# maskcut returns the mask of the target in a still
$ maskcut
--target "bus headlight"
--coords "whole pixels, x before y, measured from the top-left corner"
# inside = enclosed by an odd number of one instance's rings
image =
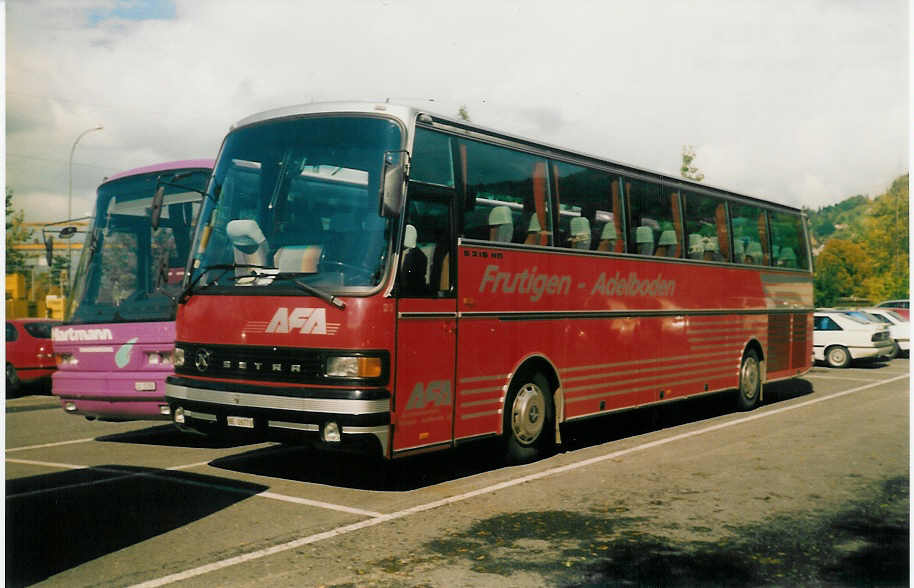
[[[79,362],[72,354],[68,353],[54,353],[57,366],[60,367],[66,365],[75,365]]]
[[[175,347],[173,354],[173,365],[176,367],[180,367],[184,366],[185,362],[185,356],[184,349],[180,347]]]
[[[382,363],[380,357],[335,356],[328,358],[325,372],[327,377],[370,378],[377,378],[381,376],[382,370]]]

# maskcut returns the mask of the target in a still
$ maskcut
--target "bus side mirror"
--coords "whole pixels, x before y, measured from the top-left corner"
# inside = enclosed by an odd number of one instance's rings
[[[69,239],[78,232],[76,226],[69,226],[62,228],[58,235],[62,239]]]
[[[379,194],[379,214],[383,217],[395,217],[399,215],[402,201],[404,184],[408,176],[408,153],[404,151],[389,151],[384,153],[384,157]]]
[[[150,214],[150,225],[153,231],[157,229],[159,225],[162,209],[164,199],[165,185],[159,185],[153,197]]]

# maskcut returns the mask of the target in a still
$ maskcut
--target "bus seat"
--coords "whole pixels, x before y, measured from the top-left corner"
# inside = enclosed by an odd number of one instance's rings
[[[323,247],[317,243],[310,245],[292,245],[280,247],[274,255],[274,265],[282,272],[301,272],[312,273],[317,271],[317,266]]]
[[[513,220],[511,214],[510,208],[506,206],[496,206],[490,211],[488,219],[489,230],[489,240],[500,242],[511,242],[513,235]]]
[[[615,247],[615,243],[617,239],[617,235],[615,227],[612,221],[608,221],[603,225],[598,246],[598,251],[614,251]]]
[[[656,256],[671,256],[672,252],[671,247],[674,247],[677,243],[676,234],[674,230],[664,230],[661,234],[659,239],[658,246],[654,254]]]
[[[719,242],[718,238],[714,236],[704,238],[704,246],[703,259],[709,261],[720,261],[723,259],[719,250]]]
[[[401,270],[402,274],[400,282],[403,294],[409,296],[423,296],[427,291],[426,273],[428,264],[424,253],[417,246],[418,234],[414,225],[408,223],[404,230],[404,237]]]
[[[797,268],[797,256],[791,247],[782,247],[779,252],[777,263],[778,266],[792,268]]]
[[[702,259],[704,255],[705,245],[705,241],[700,234],[694,233],[689,235],[689,242],[688,257],[691,259]]]
[[[257,222],[251,219],[235,219],[226,224],[226,233],[234,248],[234,259],[236,264],[247,264],[267,267],[267,253],[269,246],[265,237]]]
[[[742,240],[734,240],[734,255],[733,260],[737,263],[744,263],[744,245]]]
[[[524,244],[532,244],[534,245],[539,244],[539,237],[542,230],[536,213],[530,215],[526,235],[524,240]]]
[[[653,231],[651,227],[643,225],[636,228],[636,241],[639,254],[646,255],[652,255],[654,248]]]
[[[571,248],[590,250],[591,237],[590,224],[588,219],[584,217],[572,217],[570,223],[570,230],[569,245]]]
[[[747,244],[745,251],[746,263],[757,264],[761,264],[763,259],[763,255],[761,243],[753,241]]]

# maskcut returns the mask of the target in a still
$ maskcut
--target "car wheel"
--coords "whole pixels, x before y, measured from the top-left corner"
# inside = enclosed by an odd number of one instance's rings
[[[825,353],[826,362],[830,367],[837,368],[844,368],[848,366],[851,358],[848,350],[842,346],[834,346],[827,349]]]
[[[525,463],[536,459],[545,454],[548,449],[554,428],[554,411],[552,393],[545,377],[540,372],[526,375],[521,374],[512,385],[506,400],[504,420],[504,434],[506,438],[506,456],[510,463]]]
[[[6,363],[6,389],[7,393],[16,392],[21,387],[21,382],[14,366],[10,363]]]
[[[748,350],[743,357],[739,374],[738,402],[738,409],[745,411],[751,410],[757,406],[760,400],[761,382],[761,375],[760,362],[757,353],[753,350]]]
[[[899,348],[897,344],[893,342],[892,348],[888,354],[885,357],[889,360],[895,359],[899,354],[900,352]]]

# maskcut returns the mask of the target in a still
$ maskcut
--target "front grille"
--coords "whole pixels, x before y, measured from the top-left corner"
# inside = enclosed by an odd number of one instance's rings
[[[354,384],[383,385],[387,382],[389,371],[389,361],[387,351],[361,351],[322,349],[311,349],[265,346],[246,346],[195,344],[179,342],[175,345],[184,350],[185,364],[174,369],[177,374],[213,378],[255,380],[307,384]],[[353,356],[370,356],[382,358],[382,372],[379,378],[333,378],[324,375],[327,358],[340,355]]]

